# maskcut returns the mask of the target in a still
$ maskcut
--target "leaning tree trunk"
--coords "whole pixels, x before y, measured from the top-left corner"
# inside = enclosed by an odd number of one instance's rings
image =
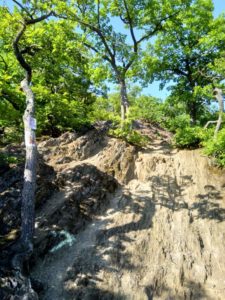
[[[124,79],[120,81],[120,88],[121,104],[121,118],[122,122],[125,121],[126,118],[128,113],[129,105],[128,97],[127,92],[126,84],[125,79]]]

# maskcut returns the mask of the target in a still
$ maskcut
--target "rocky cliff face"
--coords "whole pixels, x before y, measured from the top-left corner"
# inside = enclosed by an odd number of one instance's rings
[[[107,137],[104,132],[95,129],[80,138],[75,134],[67,134],[57,139],[52,139],[39,144],[39,152],[49,171],[41,174],[39,178],[50,178],[54,187],[46,198],[44,194],[39,199],[37,207],[35,250],[32,260],[32,274],[34,285],[39,292],[39,299],[129,299],[137,300],[152,299],[225,299],[225,262],[224,258],[225,248],[225,173],[211,166],[208,158],[204,157],[200,150],[180,151],[174,150],[165,142],[165,138],[159,138],[144,149],[139,149],[120,140]],[[41,281],[43,289],[38,288],[36,283]]]

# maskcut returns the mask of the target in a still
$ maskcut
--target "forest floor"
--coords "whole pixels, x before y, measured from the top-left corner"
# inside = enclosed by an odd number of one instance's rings
[[[225,299],[225,172],[212,166],[209,159],[202,154],[200,150],[175,150],[168,143],[169,136],[158,129],[145,129],[145,133],[152,137],[152,142],[143,149],[130,145],[121,140],[106,136],[102,130],[93,130],[80,137],[75,134],[65,134],[57,139],[52,139],[39,143],[39,154],[45,165],[43,176],[45,181],[54,178],[54,188],[49,196],[38,201],[36,223],[35,250],[32,260],[32,277],[44,283],[44,289],[38,296],[43,300],[61,300],[78,299],[82,300],[107,299],[147,300],[154,299],[170,300],[193,299]],[[49,188],[44,186],[43,192]]]

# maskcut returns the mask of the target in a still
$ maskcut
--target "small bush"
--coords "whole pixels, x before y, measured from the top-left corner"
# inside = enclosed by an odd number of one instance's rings
[[[200,140],[200,139],[196,131],[196,128],[186,127],[182,128],[178,128],[174,137],[174,144],[179,148],[191,148],[199,146]]]
[[[149,142],[149,138],[148,137],[141,134],[137,131],[132,129],[130,125],[128,124],[124,124],[123,128],[121,127],[122,128],[111,129],[109,132],[110,135],[120,138],[124,140],[133,145],[139,146],[142,147],[146,146]]]
[[[162,104],[160,100],[156,98],[150,96],[146,96],[144,95],[135,99],[132,104],[129,110],[129,119],[134,120],[144,120],[148,122],[156,123],[160,123],[162,119],[163,112],[162,111]]]
[[[17,157],[12,155],[8,155],[4,153],[0,153],[0,166],[5,165],[12,164],[16,164],[20,161]]]
[[[219,166],[225,167],[225,128],[220,131],[219,131],[217,136],[218,137],[209,139],[203,142],[204,147],[204,152],[208,155],[215,158],[216,162]]]
[[[166,117],[164,121],[164,125],[166,128],[172,132],[176,132],[179,128],[181,129],[190,127],[190,116],[186,114],[180,114],[182,115],[178,115],[175,117]]]
[[[22,126],[17,125],[19,126],[15,127],[6,127],[5,129],[5,133],[1,136],[0,137],[0,144],[5,145],[13,143],[21,143],[23,140],[23,130]]]
[[[205,129],[197,126],[193,127],[187,126],[185,127],[176,129],[176,133],[174,136],[174,145],[179,148],[196,148],[200,146],[206,141],[211,138],[212,134],[212,130]]]
[[[8,155],[4,153],[0,153],[0,176],[10,169],[10,164],[17,164],[19,161],[17,157],[10,155]]]

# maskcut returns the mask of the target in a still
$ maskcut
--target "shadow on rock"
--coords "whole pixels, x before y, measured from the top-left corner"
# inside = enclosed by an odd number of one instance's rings
[[[99,215],[103,213],[108,204],[108,195],[113,192],[114,192],[118,185],[117,181],[112,177],[99,170],[93,165],[83,163],[72,168],[66,170],[58,174],[57,179],[57,185],[60,187],[61,191],[54,195],[48,201],[37,213],[36,221],[37,227],[34,256],[36,257],[43,257],[58,244],[64,240],[66,236],[71,237],[81,231],[92,221]]]
[[[102,280],[99,276],[99,272],[106,271],[114,274],[114,276],[118,276],[118,270],[125,269],[133,271],[138,267],[132,263],[132,254],[126,251],[125,243],[133,243],[136,241],[128,235],[130,233],[134,234],[135,232],[139,233],[143,230],[150,228],[152,224],[152,219],[155,212],[155,205],[149,197],[144,197],[138,196],[133,199],[129,193],[122,193],[118,200],[117,207],[112,209],[106,222],[101,227],[110,226],[111,222],[110,214],[114,214],[119,210],[132,216],[136,216],[135,220],[129,222],[128,218],[124,219],[125,224],[102,230],[100,229],[96,237],[96,246],[90,247],[87,249],[85,256],[78,253],[73,265],[67,273],[64,287],[65,299],[71,299],[70,297],[74,297],[73,299],[84,299],[92,289],[96,287],[98,281]],[[104,293],[99,295],[99,298],[89,298],[92,299],[128,299],[124,296],[107,294]],[[148,246],[143,244],[142,247]],[[81,294],[83,298],[79,298]]]
[[[145,287],[145,291],[148,298],[148,300],[155,300],[155,296],[157,299],[174,300],[181,300],[185,299],[190,300],[197,300],[201,299],[214,300],[208,296],[207,292],[201,284],[192,281],[188,281],[184,282],[184,289],[181,293],[179,290],[177,291],[166,286],[162,283],[163,284],[160,284],[156,281],[154,285],[150,285]]]
[[[205,219],[216,220],[219,222],[221,222],[225,220],[225,208],[221,208],[220,203],[223,198],[220,191],[216,190],[215,186],[210,185],[206,185],[205,188],[206,193],[204,194],[199,194],[198,193],[197,198],[199,202],[194,203],[191,208],[192,211],[197,211],[197,218]]]
[[[31,287],[30,280],[25,275],[18,271],[13,270],[11,262],[15,253],[14,246],[20,235],[21,213],[21,193],[23,185],[23,176],[24,164],[20,163],[18,164],[13,164],[8,171],[0,175],[0,299],[37,299],[37,295]],[[44,163],[40,155],[38,159],[37,178],[36,206],[41,206],[50,195],[58,188],[54,185],[55,173],[53,169]]]
[[[204,188],[206,193],[202,194],[197,194],[195,197],[195,202],[189,207],[187,203],[183,200],[185,195],[186,190],[189,186],[193,186],[195,184],[191,176],[181,176],[182,183],[178,184],[176,177],[166,176],[151,176],[153,199],[154,203],[165,207],[174,211],[185,209],[189,210],[196,218],[201,219],[206,219],[215,220],[221,222],[225,220],[225,208],[222,207],[222,203],[223,197],[221,191],[218,191],[215,187],[211,185],[206,185]]]
[[[85,287],[85,293],[83,288],[78,289],[74,293],[73,288],[70,287],[69,290],[69,294],[71,297],[71,299],[82,300],[128,300],[128,298],[120,294],[114,293],[110,291],[100,290],[102,289],[96,288],[94,285],[93,287],[89,286],[85,286],[87,284],[84,281],[83,283],[84,287]]]

